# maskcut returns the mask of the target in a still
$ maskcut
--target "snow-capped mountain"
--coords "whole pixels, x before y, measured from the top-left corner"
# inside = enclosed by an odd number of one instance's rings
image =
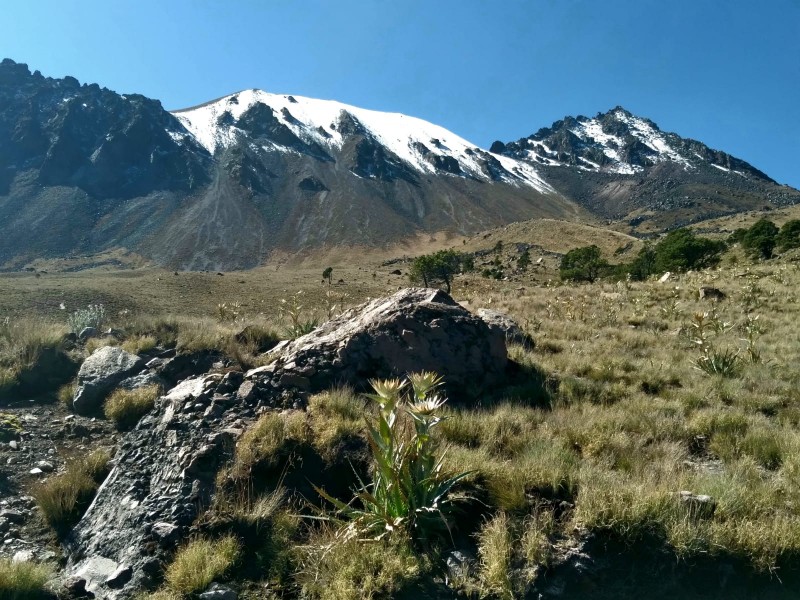
[[[629,219],[635,230],[649,231],[688,223],[698,219],[762,206],[769,203],[782,204],[798,201],[797,191],[785,186],[779,186],[765,174],[747,163],[724,152],[712,149],[701,142],[663,131],[651,120],[636,116],[620,106],[594,117],[566,117],[525,138],[509,143],[495,142],[491,147],[492,152],[524,161],[536,166],[541,176],[559,192],[607,219]]]
[[[355,134],[364,136],[420,174],[439,174],[457,176],[483,181],[501,181],[513,185],[526,186],[545,193],[553,193],[552,188],[544,182],[533,167],[525,162],[502,156],[497,157],[443,128],[423,120],[398,113],[389,113],[363,109],[333,101],[267,93],[260,90],[246,90],[194,108],[172,112],[201,145],[212,154],[241,142],[250,143],[254,152],[311,152],[329,159],[343,148],[350,137]],[[363,177],[379,177],[378,173],[356,169],[352,172]]]
[[[18,268],[37,258],[95,254],[117,248],[127,248],[160,264],[187,269],[230,269],[257,266],[274,255],[301,254],[343,246],[363,248],[387,247],[433,233],[472,234],[485,229],[543,216],[573,220],[628,219],[637,231],[657,230],[710,216],[800,201],[800,192],[777,184],[743,161],[658,129],[653,123],[618,108],[594,118],[569,117],[516,142],[494,144],[488,151],[437,125],[410,116],[363,109],[336,102],[247,90],[188,109],[166,112],[159,101],[79,83],[75,78],[51,79],[7,59],[0,63],[0,269]]]
[[[699,167],[710,166],[724,172],[731,172],[744,176],[749,175],[769,181],[769,177],[745,162],[723,152],[712,150],[700,142],[682,138],[674,133],[662,132],[657,125],[648,119],[637,117],[620,106],[591,118],[582,116],[568,117],[521,140],[507,144],[497,142],[491,147],[494,151],[547,166],[571,166],[586,171],[633,175],[661,163],[673,163],[688,172]]]

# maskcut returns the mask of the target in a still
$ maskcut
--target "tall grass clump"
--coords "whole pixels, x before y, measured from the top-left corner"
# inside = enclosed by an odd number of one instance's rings
[[[226,573],[234,564],[241,554],[241,546],[233,535],[227,535],[215,540],[200,538],[191,541],[178,550],[172,562],[167,568],[165,574],[165,581],[168,588],[178,594],[186,596],[203,591],[214,581]]]
[[[47,597],[47,583],[52,574],[52,568],[47,565],[26,561],[16,562],[4,558],[0,560],[0,600],[30,600]]]
[[[81,458],[68,463],[65,472],[54,477],[34,488],[32,494],[45,520],[57,532],[63,532],[76,523],[90,503],[100,484],[108,473],[109,454],[101,449]]]
[[[432,436],[432,431],[443,419],[438,413],[446,400],[437,393],[443,379],[432,372],[410,374],[407,381],[396,379],[370,382],[375,393],[369,396],[379,407],[376,422],[367,423],[367,433],[374,466],[373,482],[367,485],[362,482],[353,502],[345,504],[318,489],[321,495],[333,504],[341,515],[351,522],[343,529],[345,539],[362,538],[378,540],[393,532],[402,531],[417,541],[427,541],[443,529],[449,529],[451,515],[459,498],[452,493],[455,485],[470,473],[451,475],[445,472],[437,441]],[[407,427],[409,418],[413,427],[410,431]]]
[[[143,416],[153,408],[155,401],[161,393],[161,387],[157,384],[131,390],[121,389],[115,390],[105,402],[104,411],[107,418],[115,423],[117,430],[126,430],[132,428],[139,420]]]

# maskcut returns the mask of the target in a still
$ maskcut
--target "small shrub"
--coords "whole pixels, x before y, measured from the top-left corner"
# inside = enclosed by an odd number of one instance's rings
[[[232,535],[227,535],[219,539],[211,540],[202,538],[191,541],[178,550],[173,560],[166,570],[165,575],[166,585],[172,590],[180,594],[188,595],[200,592],[206,589],[210,583],[224,575],[233,565],[239,557],[241,550],[239,542]]]
[[[470,473],[463,473],[451,476],[444,471],[442,459],[437,456],[437,442],[431,435],[434,428],[443,419],[437,413],[445,401],[437,391],[443,380],[434,373],[419,373],[409,375],[408,381],[402,382],[398,379],[370,382],[376,394],[369,396],[380,406],[376,424],[368,423],[368,438],[374,463],[373,483],[369,485],[362,484],[355,497],[360,506],[345,504],[317,488],[318,492],[336,507],[338,512],[351,522],[341,531],[345,539],[362,538],[380,539],[395,531],[402,531],[416,540],[430,540],[439,529],[449,529],[449,518],[457,498],[451,494],[454,486]],[[413,433],[406,439],[404,435],[404,424],[401,420],[401,408],[413,423]],[[407,382],[411,383],[409,395],[405,393]]]
[[[741,372],[741,359],[738,352],[730,349],[720,350],[707,346],[702,354],[697,360],[693,362],[694,367],[710,375],[720,375],[724,377],[735,377]]]
[[[121,389],[115,390],[105,402],[104,410],[106,418],[113,421],[118,430],[126,430],[131,428],[148,412],[152,409],[161,392],[161,387],[157,384],[131,390]]]
[[[109,454],[104,451],[98,450],[81,459],[74,460],[68,464],[65,472],[50,479],[35,488],[32,493],[44,518],[56,532],[62,532],[77,523],[108,471]]]
[[[47,591],[47,583],[52,574],[51,566],[26,561],[14,562],[3,557],[0,561],[0,599],[5,600],[32,600],[36,598],[46,597]]]
[[[0,442],[5,442],[15,438],[22,432],[22,425],[20,419],[15,415],[8,413],[0,412]]]
[[[81,309],[77,310],[68,316],[67,320],[67,324],[71,332],[77,334],[87,327],[93,327],[99,330],[105,322],[106,316],[105,307],[101,304],[90,305],[85,309]]]

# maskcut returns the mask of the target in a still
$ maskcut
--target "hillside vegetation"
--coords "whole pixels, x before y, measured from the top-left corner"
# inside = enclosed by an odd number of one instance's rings
[[[644,280],[574,284],[559,281],[556,256],[529,250],[536,264],[518,269],[520,251],[510,238],[488,237],[481,249],[476,238],[455,250],[485,250],[472,272],[453,279],[453,296],[472,310],[484,307],[509,313],[537,342],[531,350],[511,345],[508,380],[473,406],[435,400],[426,414],[444,418],[423,431],[443,476],[457,477],[447,491],[454,504],[445,529],[421,539],[399,524],[362,535],[344,535],[353,512],[342,507],[359,493],[355,509],[372,503],[365,491],[391,464],[380,460],[375,430],[381,418],[399,423],[392,439],[413,441],[414,413],[389,418],[386,405],[343,387],[312,396],[307,409],[266,413],[239,441],[234,459],[218,478],[219,492],[211,508],[194,526],[195,539],[179,549],[155,598],[191,597],[213,581],[228,581],[247,598],[503,598],[626,598],[711,597],[796,597],[800,551],[800,345],[796,333],[800,264],[789,254],[767,261],[753,261],[736,248],[724,254],[718,268]],[[353,304],[408,283],[409,262],[337,267],[323,284],[320,270],[193,274],[157,272],[4,276],[0,305],[6,315],[0,359],[7,372],[21,372],[11,340],[41,324],[43,341],[66,331],[68,313],[55,303],[66,300],[71,307],[102,301],[109,305],[103,326],[120,329],[116,342],[128,348],[175,347],[182,353],[216,349],[245,368],[260,363],[260,339],[293,336]],[[597,238],[609,260],[627,238],[610,233]],[[499,279],[482,275],[483,262],[496,260],[505,272]],[[726,297],[718,302],[698,296],[702,286],[718,287]],[[248,339],[237,335],[247,326],[260,326],[263,335]],[[93,340],[70,351],[84,355],[99,343]],[[640,246],[634,243],[621,253],[631,260]],[[707,574],[727,571],[725,582]]]

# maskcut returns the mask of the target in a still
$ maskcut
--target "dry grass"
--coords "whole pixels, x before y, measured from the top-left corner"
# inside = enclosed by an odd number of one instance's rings
[[[51,321],[29,317],[17,317],[15,318],[0,318],[0,395],[13,389],[19,381],[19,376],[34,367],[43,351],[49,349],[59,349],[63,347],[64,337],[67,332],[66,326],[55,323]]]
[[[0,599],[5,600],[31,600],[48,596],[47,583],[53,573],[53,569],[48,565],[24,561],[20,562],[13,562],[3,557],[0,561]]]
[[[100,484],[107,474],[110,457],[105,451],[99,450],[93,452],[84,458],[69,461],[64,472],[51,478],[34,488],[32,494],[35,499],[45,521],[57,532],[62,532],[76,523],[89,504]]]
[[[214,540],[200,538],[192,541],[180,548],[166,570],[165,575],[165,582],[170,591],[183,596],[198,593],[204,590],[213,582],[228,572],[240,556],[241,550],[239,542],[232,536],[228,535],[218,539]]]
[[[132,390],[118,389],[111,394],[105,402],[104,409],[106,418],[113,421],[118,430],[126,430],[135,426],[139,419],[152,409],[156,400],[162,391],[160,385],[152,385]]]
[[[298,549],[300,567],[296,578],[302,597],[317,600],[375,600],[394,597],[428,569],[425,560],[405,545],[386,542],[362,543],[354,540],[344,543],[338,542],[332,531],[324,530],[310,540],[308,544]]]
[[[365,426],[365,415],[368,410],[363,399],[356,396],[351,388],[336,388],[311,397],[308,404],[309,423],[312,431],[310,438],[314,446],[323,458],[330,459],[335,456],[340,448],[349,441],[364,434]]]

